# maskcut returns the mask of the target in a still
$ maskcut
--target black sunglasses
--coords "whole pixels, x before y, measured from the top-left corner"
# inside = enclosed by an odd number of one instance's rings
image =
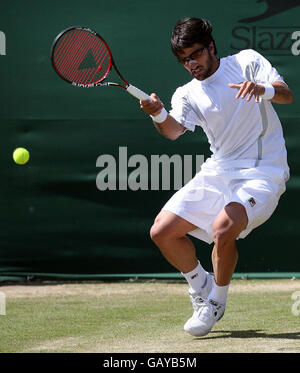
[[[197,49],[188,56],[186,57],[179,57],[177,58],[178,62],[184,65],[188,63],[192,60],[194,60],[202,55],[205,49],[207,49],[207,47],[201,47]]]

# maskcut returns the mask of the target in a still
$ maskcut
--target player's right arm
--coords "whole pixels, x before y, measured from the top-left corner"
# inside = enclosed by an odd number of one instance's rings
[[[166,118],[162,123],[158,123],[153,120],[154,125],[160,134],[167,138],[171,140],[175,140],[184,133],[186,129],[179,123],[170,115],[168,114]],[[141,101],[140,106],[143,111],[149,115],[155,116],[162,110],[164,106],[156,94],[151,94],[152,101],[146,100],[148,101]]]

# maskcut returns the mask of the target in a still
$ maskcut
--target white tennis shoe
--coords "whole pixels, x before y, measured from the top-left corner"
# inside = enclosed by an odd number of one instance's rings
[[[212,328],[216,321],[220,320],[224,313],[225,309],[225,305],[220,305],[213,301],[207,302],[207,298],[211,291],[214,283],[214,277],[213,273],[207,273],[206,281],[203,284],[201,292],[196,294],[190,291],[189,292],[190,298],[194,311],[192,317],[186,322],[184,326],[184,330],[191,334],[195,336],[202,336],[208,334]],[[204,320],[211,317],[206,316],[210,313],[213,317],[206,323]],[[213,311],[212,307],[217,308]],[[218,314],[214,315],[215,311]]]
[[[199,296],[195,296],[193,300],[193,304],[194,312],[192,317],[186,322],[184,326],[184,330],[194,336],[204,336],[208,334],[211,330],[217,321],[221,319],[224,314],[225,310],[225,305],[216,302],[212,300],[205,300]]]

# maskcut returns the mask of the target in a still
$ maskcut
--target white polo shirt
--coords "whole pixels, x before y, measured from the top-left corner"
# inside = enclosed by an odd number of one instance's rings
[[[172,108],[170,114],[182,125],[189,130],[194,131],[197,125],[202,128],[208,139],[212,156],[205,162],[204,167],[219,168],[223,170],[229,168],[241,168],[247,178],[260,173],[280,183],[289,180],[289,168],[287,162],[287,154],[281,124],[271,102],[260,99],[259,103],[255,103],[254,96],[249,103],[244,99],[235,99],[238,90],[229,87],[228,83],[240,83],[246,80],[262,83],[279,81],[284,82],[282,78],[266,59],[254,50],[244,50],[237,54],[220,59],[220,66],[214,74],[202,81],[195,79],[176,90],[171,101]]]

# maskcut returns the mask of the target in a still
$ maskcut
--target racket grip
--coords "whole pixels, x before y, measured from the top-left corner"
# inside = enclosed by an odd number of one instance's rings
[[[130,85],[127,88],[127,92],[129,93],[138,99],[142,101],[151,100],[153,99],[147,94],[134,86]]]

